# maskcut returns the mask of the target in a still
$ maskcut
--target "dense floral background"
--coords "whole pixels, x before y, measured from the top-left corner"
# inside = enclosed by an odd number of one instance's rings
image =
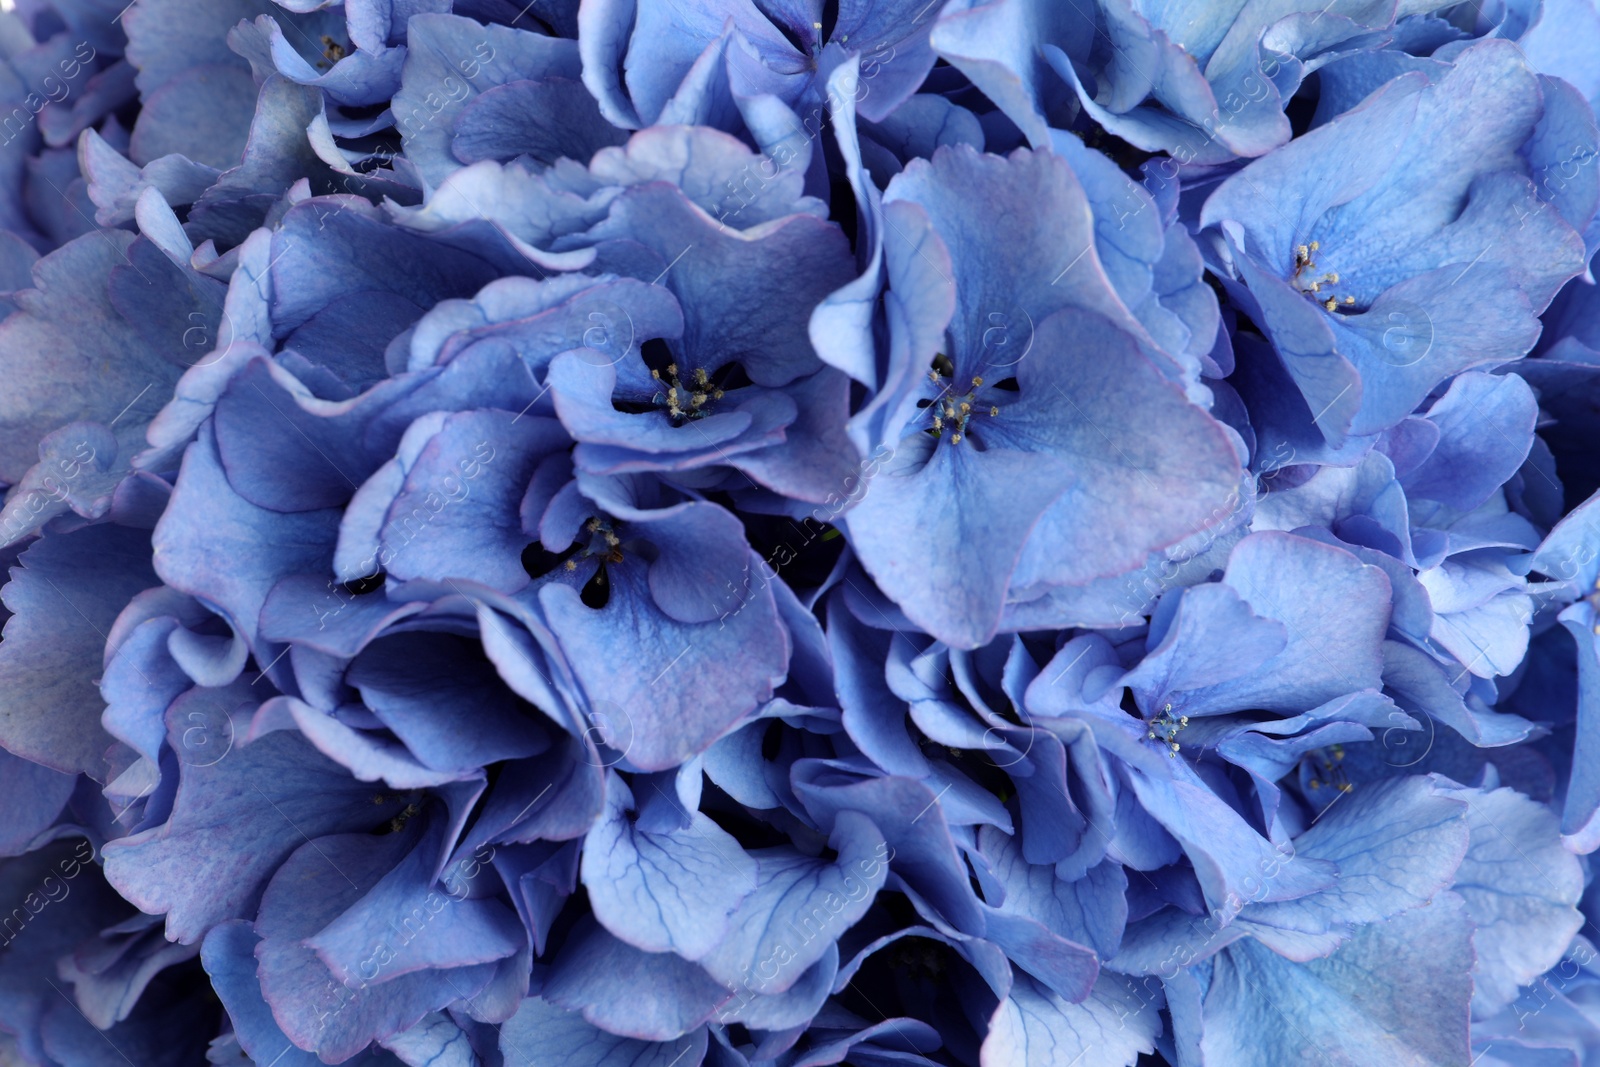
[[[1561,1067],[1600,1064],[1600,904],[1588,856],[1600,846],[1600,166],[1600,13],[1593,0],[531,0],[9,0],[0,15],[0,487],[0,1065],[361,1067],[1282,1067]]]

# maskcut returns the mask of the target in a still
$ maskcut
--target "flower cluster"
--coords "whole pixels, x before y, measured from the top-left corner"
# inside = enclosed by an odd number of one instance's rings
[[[1391,4],[997,0],[758,3],[706,0],[21,0],[0,13],[0,476],[0,1063],[58,1067],[357,1064],[363,1067],[1149,1067],[1600,1064],[1600,975],[1587,861],[1600,836],[1600,22],[1595,0]]]

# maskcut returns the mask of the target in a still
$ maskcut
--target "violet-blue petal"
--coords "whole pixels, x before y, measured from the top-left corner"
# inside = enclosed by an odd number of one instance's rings
[[[853,742],[877,764],[892,773],[918,779],[928,774],[927,759],[912,738],[908,725],[906,704],[891,690],[882,673],[894,635],[866,626],[857,619],[841,595],[836,594],[829,599],[826,632],[835,667],[835,684],[845,730]]]
[[[407,155],[430,186],[435,187],[465,163],[476,161],[451,152],[456,123],[487,90],[512,83],[549,78],[576,79],[582,71],[576,42],[497,25],[485,26],[457,15],[424,13],[411,17],[406,26],[408,48],[400,86],[391,104]]]
[[[1170,693],[1221,684],[1252,672],[1283,651],[1289,642],[1288,630],[1280,621],[1257,614],[1229,583],[1210,584],[1168,594],[1179,601],[1170,625],[1138,666],[1121,680],[1141,697],[1141,706],[1153,710],[1163,707]]]
[[[440,771],[467,772],[492,762],[536,755],[551,746],[551,734],[533,708],[506,687],[490,663],[476,651],[471,640],[446,633],[413,631],[382,636],[354,659],[346,677],[378,717],[423,763]]]
[[[27,850],[36,837],[54,823],[71,795],[76,781],[74,777],[0,750],[0,805],[8,814],[7,824],[0,834],[0,856],[17,856]]]
[[[241,1048],[255,1061],[273,1062],[274,1056],[282,1067],[314,1067],[321,1062],[314,1054],[295,1047],[278,1027],[260,993],[255,948],[260,940],[246,920],[232,920],[216,926],[206,937],[202,949],[202,959],[214,990],[226,1009]]]
[[[1539,81],[1545,107],[1533,135],[1523,149],[1541,200],[1555,208],[1572,227],[1585,235],[1587,251],[1592,254],[1595,249],[1595,213],[1600,201],[1600,176],[1581,162],[1596,152],[1600,134],[1594,126],[1595,112],[1576,86],[1560,78],[1550,77],[1546,68],[1534,59],[1535,69],[1541,70]]]
[[[423,763],[402,743],[378,731],[359,729],[340,720],[340,709],[324,711],[293,697],[278,697],[264,703],[252,722],[251,735],[263,736],[272,729],[294,727],[324,755],[347,768],[352,776],[363,782],[382,782],[401,790],[424,788],[470,777],[471,772],[437,770]]]
[[[249,72],[231,64],[193,67],[183,71],[144,99],[129,148],[130,159],[142,166],[164,155],[182,155],[204,165],[224,169],[238,164],[256,105],[257,87]]]
[[[212,925],[250,912],[272,871],[309,835],[371,828],[385,823],[405,807],[403,798],[389,796],[373,805],[374,786],[352,779],[346,770],[318,753],[293,731],[278,731],[239,749],[213,766],[185,765],[171,817],[164,824],[107,845],[106,876],[122,893],[153,914],[167,914],[169,937],[189,943],[199,940]]]
[[[264,939],[256,948],[262,992],[278,1024],[296,1045],[336,1062],[350,1058],[374,1040],[386,1038],[417,1023],[428,1012],[476,994],[492,976],[492,964],[411,973],[374,983],[359,975],[334,975],[303,942],[359,901],[405,854],[417,835],[409,832],[384,835],[357,834],[310,838],[287,859],[263,894],[255,931]]]
[[[1107,860],[1091,868],[1084,878],[1070,881],[1057,876],[1054,868],[1027,863],[1014,838],[986,826],[980,830],[979,841],[1004,888],[1004,901],[994,906],[1002,911],[1023,916],[1040,923],[1062,937],[1094,948],[1104,958],[1115,954],[1129,912],[1125,896],[1128,877],[1120,864]]]
[[[786,393],[797,405],[797,418],[785,429],[786,438],[783,443],[760,448],[736,457],[731,464],[760,483],[789,498],[819,504],[834,504],[841,487],[852,486],[862,464],[845,430],[849,404],[849,381],[843,373],[827,366],[789,386]]]
[[[670,1041],[691,1032],[734,996],[697,966],[672,953],[646,953],[624,943],[591,920],[582,920],[569,936],[569,940],[548,975],[542,996],[560,1007],[581,1013],[585,1020],[613,1034],[648,1041]]]
[[[251,19],[275,9],[267,0],[226,0],[197,11],[188,8],[178,0],[151,0],[125,13],[123,26],[128,36],[127,57],[139,71],[139,88],[146,93],[153,91],[190,67],[229,62],[245,70],[246,63],[228,47],[227,32],[242,19]]]
[[[855,811],[867,815],[888,843],[895,858],[892,870],[926,899],[957,930],[982,931],[982,914],[933,791],[920,782],[904,778],[866,778],[818,760],[797,762],[791,774],[797,796],[822,826],[832,829],[843,812]]]
[[[339,979],[385,984],[402,976],[487,963],[513,956],[521,949],[526,938],[514,911],[495,898],[472,899],[431,878],[445,830],[442,821],[432,820],[406,857],[382,875],[363,896],[304,942]],[[396,929],[394,915],[405,917]]]
[[[814,196],[807,196],[804,169],[795,159],[785,163],[756,153],[737,137],[701,126],[664,125],[641,130],[620,147],[600,151],[590,164],[590,173],[597,179],[623,188],[660,180],[676,186],[688,199],[718,221],[741,231],[797,213],[827,218],[827,207]]]
[[[767,697],[784,670],[790,650],[768,588],[744,588],[741,575],[730,590],[724,577],[709,587],[700,577],[741,559],[748,549],[723,554],[719,562],[705,555],[708,545],[726,544],[737,523],[709,503],[693,503],[664,527],[664,548],[673,549],[646,572],[628,563],[608,569],[610,592],[606,605],[598,610],[583,603],[576,588],[552,583],[539,588],[539,602],[589,699],[622,710],[631,722],[628,758],[639,769],[654,770],[675,766],[708,746]],[[610,660],[621,653],[646,669],[625,674],[611,670]]]
[[[730,933],[701,963],[714,978],[733,989],[768,995],[785,991],[868,911],[888,871],[888,846],[866,815],[846,811],[837,816],[833,836],[839,856],[831,863],[782,847],[760,850],[753,854],[758,866],[757,885],[732,916]]]
[[[1513,1001],[1520,989],[1557,964],[1584,920],[1576,907],[1583,885],[1580,861],[1560,843],[1558,819],[1551,810],[1508,787],[1489,791],[1457,790],[1447,794],[1465,801],[1470,842],[1456,875],[1454,890],[1462,898],[1474,926],[1473,943],[1475,955],[1473,1008],[1476,1015],[1489,1015]]]
[[[1204,1054],[1242,1067],[1265,1067],[1317,1055],[1340,1067],[1380,1062],[1417,1067],[1443,1062],[1470,1060],[1467,1041],[1472,966],[1471,926],[1459,897],[1444,893],[1429,905],[1365,927],[1332,957],[1297,965],[1248,938],[1221,953],[1204,1004]]]
[[[622,780],[614,777],[608,783],[605,813],[585,840],[581,873],[596,918],[614,935],[647,952],[672,952],[689,960],[699,960],[725,938],[736,909],[758,887],[758,863],[746,854],[733,837],[702,813],[691,811],[689,826],[666,833],[646,832],[628,817],[635,800]]]
[[[464,253],[379,221],[378,210],[358,208],[352,203],[323,205],[311,200],[290,208],[273,234],[269,259],[271,270],[271,319],[276,336],[288,335],[341,295],[366,291],[392,293],[426,309],[446,298],[471,296],[496,276],[494,269],[479,257]]]
[[[522,155],[547,165],[563,157],[586,163],[600,148],[622,144],[626,133],[612,126],[602,117],[592,97],[577,78],[549,77],[537,80],[519,80],[488,89],[466,106],[456,120],[450,147],[455,158],[468,164],[485,159],[509,160]]]
[[[1461,511],[1470,511],[1481,503],[1520,468],[1532,443],[1537,404],[1530,388],[1516,375],[1493,376],[1469,371],[1454,378],[1444,396],[1429,408],[1428,417],[1439,429],[1439,444],[1425,460],[1401,479],[1408,495],[1434,499]]]
[[[839,971],[839,953],[836,943],[829,943],[824,947],[821,958],[797,977],[796,981],[781,994],[758,995],[748,988],[736,988],[736,999],[720,1009],[715,1016],[716,1022],[741,1024],[752,1030],[782,1033],[806,1026],[827,1003]]]
[[[99,722],[103,707],[95,680],[103,669],[105,634],[129,598],[158,583],[149,565],[148,533],[107,524],[40,539],[25,552],[4,591],[5,607],[13,614],[5,626],[5,639],[0,644],[0,676],[11,695],[0,715],[0,740],[11,753],[66,773],[104,774],[103,752],[109,741]]]
[[[951,448],[914,438],[899,447],[846,521],[852,544],[873,577],[913,620],[957,647],[977,647],[994,634],[1010,580],[1027,539],[1041,515],[1072,483],[1070,467],[1045,453]],[[967,556],[960,548],[980,544],[984,548]]]
[[[217,450],[230,486],[251,505],[284,513],[305,512],[342,505],[383,458],[363,437],[368,426],[360,407],[318,400],[296,377],[268,359],[253,359],[233,379],[217,401],[213,424]]]
[[[1389,581],[1382,571],[1339,549],[1282,533],[1261,533],[1246,538],[1231,553],[1224,581],[1238,591],[1256,614],[1281,621],[1290,640],[1283,650],[1244,677],[1200,688],[1183,696],[1186,713],[1254,707],[1298,711],[1355,690],[1378,687],[1382,666],[1381,643],[1389,615]]]
[[[518,508],[539,461],[569,445],[565,431],[554,420],[502,411],[475,411],[450,416],[411,464],[379,531],[383,567],[397,578],[470,579],[512,593],[528,580],[519,557],[528,540],[521,527]]]
[[[985,913],[985,938],[1001,948],[1013,964],[1025,971],[1053,994],[1071,1003],[1082,1003],[1090,994],[1099,971],[1099,962],[1094,951],[1055,933],[1038,921],[1014,913],[992,910]]]
[[[1068,1003],[1023,972],[1014,976],[1012,989],[996,1010],[983,1043],[980,1060],[981,1067],[994,1067],[1014,1063],[1069,1063],[1092,1052],[1096,1062],[1112,1067],[1131,1067],[1143,1053],[1154,1052],[1154,1039],[1164,1027],[1159,1012],[1141,999],[1130,981],[1119,975],[1104,974],[1084,1003]]]
[[[153,536],[157,571],[174,587],[217,607],[256,648],[256,631],[262,606],[273,587],[283,578],[295,573],[331,573],[332,551],[339,520],[337,508],[288,514],[257,507],[236,493],[227,481],[211,428],[207,425],[185,455],[172,499]]]
[[[181,330],[170,338],[168,349],[153,346],[113,305],[107,286],[113,271],[127,263],[127,252],[136,240],[130,235],[112,233],[85,237],[60,248],[33,265],[33,288],[11,296],[19,310],[0,323],[0,343],[10,384],[0,408],[0,424],[6,428],[4,452],[0,452],[0,476],[15,484],[37,460],[37,442],[47,433],[73,421],[91,420],[140,427],[160,408],[181,370],[173,349],[182,352]],[[37,362],[47,354],[48,365]]]
[[[379,1042],[382,1046],[395,1054],[406,1067],[475,1067],[480,1062],[466,1030],[451,1016],[442,1012],[432,1012],[414,1026]]]
[[[1167,780],[1130,768],[1127,778],[1140,805],[1182,845],[1194,868],[1208,905],[1226,916],[1251,899],[1281,900],[1293,899],[1328,887],[1336,881],[1337,871],[1332,862],[1313,860],[1284,864],[1275,846],[1221,799],[1191,771]],[[1263,883],[1260,872],[1275,867],[1281,872],[1277,878]]]
[[[1296,900],[1247,904],[1240,917],[1264,944],[1286,958],[1303,960],[1325,956],[1332,946],[1347,940],[1361,924],[1388,919],[1410,909],[1425,906],[1453,883],[1468,847],[1467,807],[1447,789],[1427,777],[1407,777],[1362,786],[1358,794],[1342,800],[1294,841],[1293,864],[1305,859],[1329,861],[1338,867],[1338,882],[1328,889]]]
[[[649,183],[626,191],[613,203],[609,217],[590,232],[608,269],[667,286],[685,308],[685,335],[682,342],[668,342],[681,366],[713,369],[737,361],[756,385],[779,386],[821,368],[806,332],[812,309],[854,275],[845,237],[836,226],[810,215],[794,215],[747,232],[728,229],[696,209],[681,192]]]
[[[90,520],[103,519],[111,510],[116,489],[128,472],[128,465],[111,431],[95,422],[72,423],[45,436],[39,443],[39,460],[7,493],[4,509],[0,509],[0,541],[14,544],[38,532],[58,517],[69,512]]]
[[[507,1067],[700,1067],[706,1049],[706,1030],[700,1029],[673,1041],[649,1042],[614,1035],[587,1023],[578,1012],[564,1010],[540,997],[525,999],[515,1015],[501,1027],[500,1046]]]
[[[154,990],[151,983],[165,970],[199,955],[199,946],[168,943],[160,931],[160,918],[137,913],[125,920],[105,927],[98,936],[82,942],[70,956],[57,960],[57,975],[74,986],[74,1000],[83,1017],[98,1030],[108,1030],[128,1019],[149,989],[152,1002],[160,997],[159,983]]]
[[[77,837],[56,841],[38,850],[5,862],[0,868],[0,894],[13,927],[6,931],[7,951],[0,955],[0,1018],[9,1034],[15,1035],[22,1050],[37,1062],[44,1062],[40,1024],[51,1002],[60,998],[52,990],[43,989],[41,979],[54,979],[55,960],[108,923],[125,915],[114,893],[94,867],[95,848],[88,840]],[[18,924],[17,911],[26,917],[26,924]]]
[[[134,1059],[151,1067],[173,1067],[198,1062],[205,1054],[204,1029],[194,1023],[208,1008],[209,994],[194,986],[186,990],[163,990],[161,995],[152,995],[137,1015],[104,1031],[95,1028],[83,1014],[59,996],[49,1005],[41,1028],[45,1052],[53,1062],[81,1064],[85,1067],[119,1067]]]
[[[1095,11],[1029,0],[1002,0],[990,4],[964,0],[943,10],[932,32],[931,43],[939,55],[965,73],[990,99],[994,101],[1036,146],[1049,142],[1049,118],[1062,112],[1073,91],[1055,75],[1039,46],[1042,41],[1065,47],[1075,54],[1095,36]]]

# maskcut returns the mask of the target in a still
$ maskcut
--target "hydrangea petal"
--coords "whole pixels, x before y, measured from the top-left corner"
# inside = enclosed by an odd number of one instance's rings
[[[0,647],[0,680],[10,694],[0,715],[0,740],[11,753],[66,773],[104,774],[103,752],[109,740],[99,724],[104,705],[95,682],[103,667],[106,633],[127,599],[158,582],[149,567],[148,533],[107,524],[38,540],[25,552],[4,591],[5,607],[11,612]]]
[[[608,783],[605,814],[585,840],[581,872],[596,918],[614,935],[646,952],[673,952],[686,959],[699,960],[724,939],[737,908],[758,886],[758,867],[733,838],[702,813],[690,811],[688,826],[665,833],[646,832],[629,818],[635,800],[622,780],[613,777]]]
[[[1290,963],[1249,938],[1230,947],[1219,958],[1204,1004],[1204,1056],[1247,1067],[1265,1067],[1316,1055],[1339,1067],[1380,1062],[1419,1067],[1444,1062],[1471,1060],[1467,1044],[1472,965],[1471,930],[1460,898],[1446,893],[1429,905],[1365,927],[1331,958],[1302,964]]]
[[[167,915],[169,937],[191,944],[217,923],[249,913],[273,871],[309,835],[371,828],[395,817],[405,806],[403,798],[388,795],[374,805],[375,787],[351,778],[346,770],[315,751],[310,744],[291,731],[277,731],[208,766],[187,764],[167,823],[107,845],[105,859],[108,880],[146,912]]]

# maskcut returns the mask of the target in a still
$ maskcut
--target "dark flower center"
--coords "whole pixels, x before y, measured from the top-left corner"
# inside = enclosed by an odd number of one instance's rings
[[[1161,715],[1147,722],[1147,740],[1157,741],[1166,747],[1169,757],[1175,757],[1181,749],[1180,743],[1176,741],[1176,735],[1188,725],[1189,717],[1185,715],[1176,717],[1171,715],[1172,706],[1169,702],[1165,706]]]
[[[621,538],[617,532],[620,524],[597,517],[590,517],[583,526],[589,537],[580,537],[562,553],[552,553],[539,542],[532,542],[524,548],[520,559],[529,577],[537,580],[560,568],[568,574],[576,572],[581,562],[593,560],[597,569],[580,590],[580,598],[587,607],[601,609],[609,602],[610,584],[606,569],[608,564],[621,564],[625,558]]]
[[[378,590],[384,586],[386,574],[383,569],[379,567],[373,574],[356,578],[343,583],[344,589],[352,595],[357,596],[365,595]]]
[[[1309,788],[1318,789],[1327,786],[1335,789],[1342,793],[1348,793],[1354,790],[1343,767],[1344,749],[1342,745],[1336,744],[1324,749],[1318,749],[1308,754],[1313,775],[1308,782]]]
[[[922,402],[921,406],[930,409],[933,421],[927,431],[936,438],[943,438],[947,435],[951,444],[960,444],[967,439],[969,422],[975,415],[982,414],[992,417],[999,416],[1001,406],[979,398],[980,391],[985,390],[985,379],[980,376],[973,376],[965,392],[958,394],[949,379],[954,370],[947,357],[941,355],[935,359],[933,367],[929,372],[929,379],[940,391],[933,399]],[[1006,382],[990,388],[1004,388]]]
[[[713,401],[720,400],[726,393],[714,383],[704,368],[696,368],[687,375],[687,383],[680,378],[678,364],[672,363],[666,367],[665,377],[660,370],[651,370],[652,377],[665,386],[651,398],[656,406],[666,408],[675,425],[710,415]]]

